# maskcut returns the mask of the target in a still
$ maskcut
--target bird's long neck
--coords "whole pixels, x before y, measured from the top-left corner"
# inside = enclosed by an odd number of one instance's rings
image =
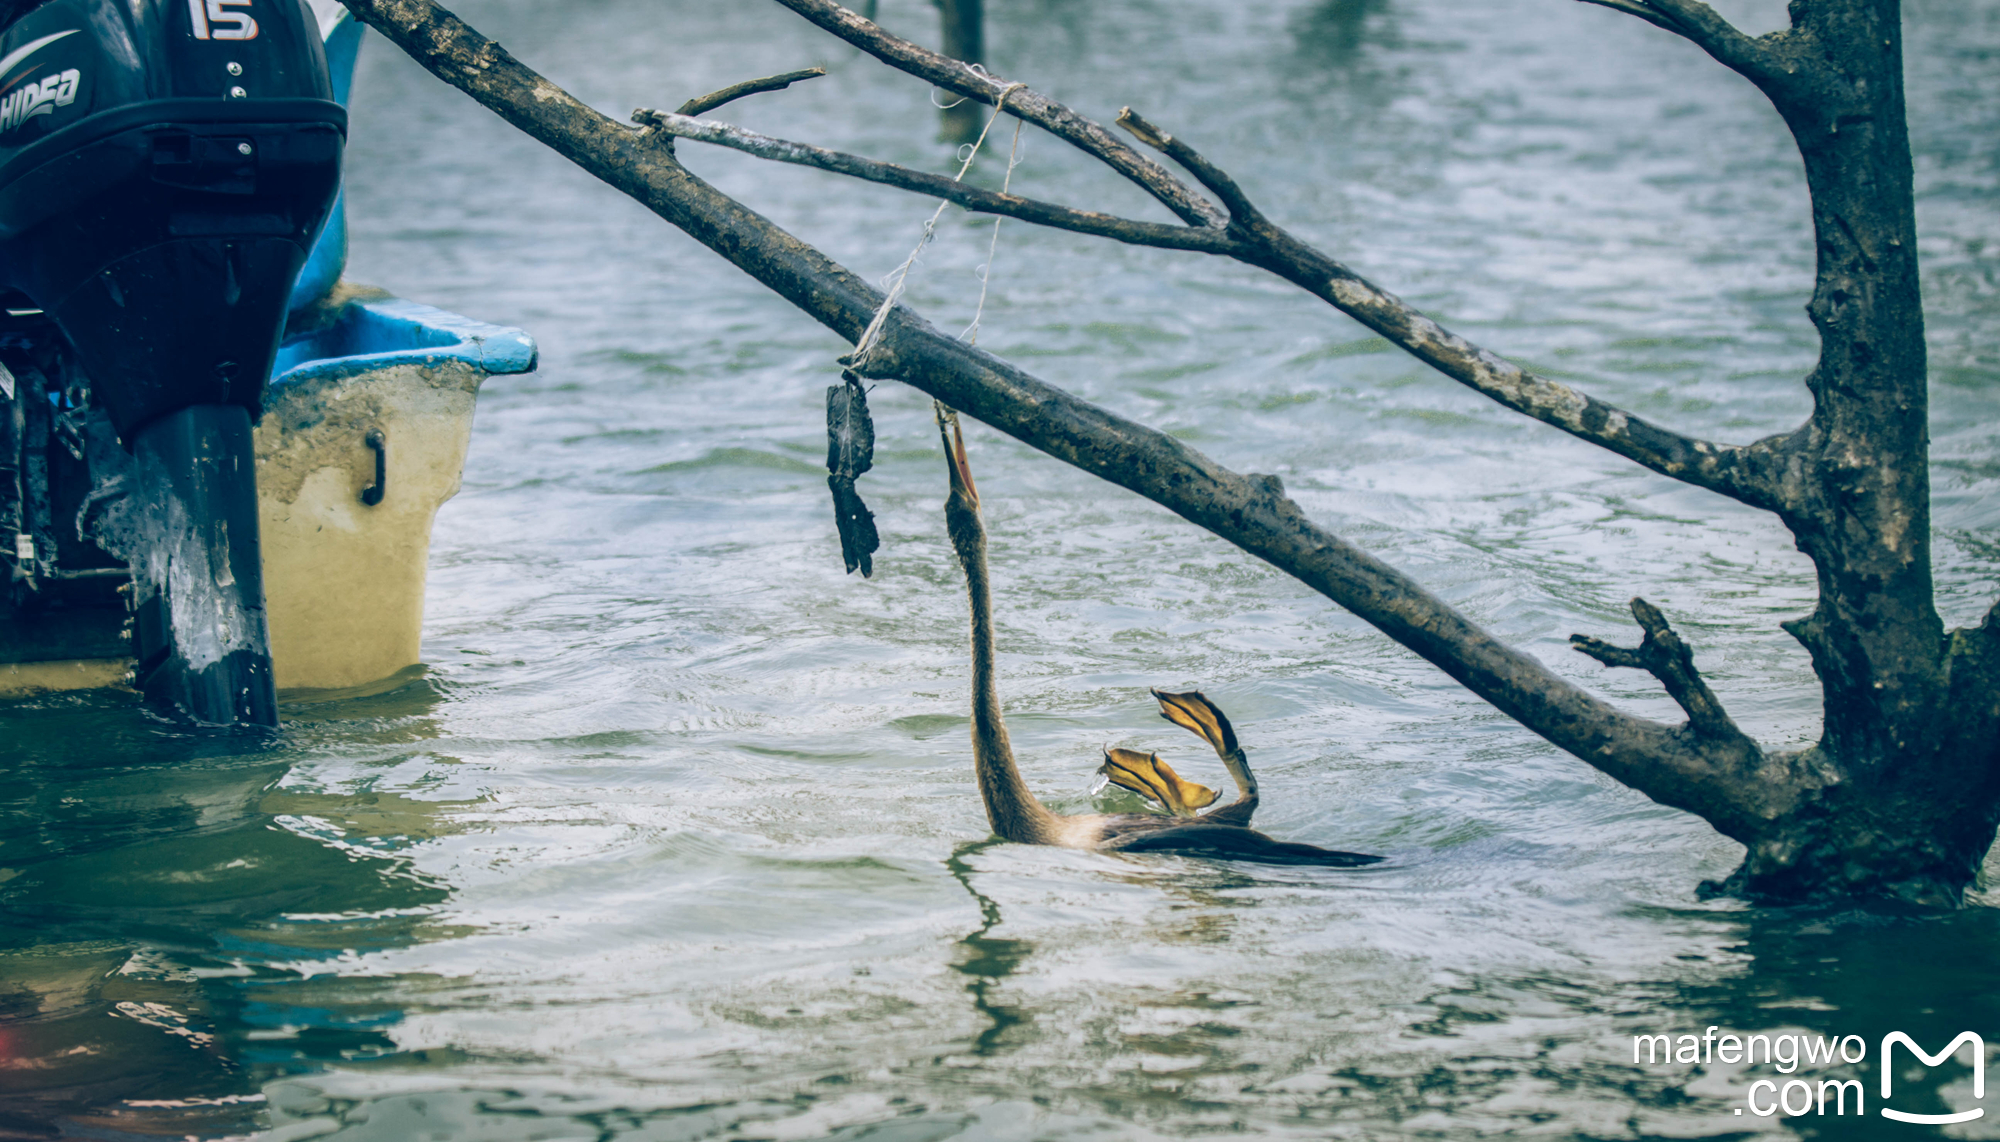
[[[1228,805],[1212,810],[1201,818],[1205,821],[1220,824],[1234,824],[1248,827],[1259,804],[1259,795],[1256,781],[1243,752],[1240,748],[1220,756],[1238,789],[1238,798]]]
[[[975,501],[955,486],[945,506],[948,532],[967,581],[971,618],[972,693],[971,736],[978,783],[992,828],[999,837],[1018,842],[1045,843],[1055,830],[1056,817],[1032,795],[1018,771],[1005,727],[997,688],[994,641],[985,534]]]
[[[1256,779],[1250,769],[1244,752],[1239,748],[1225,755],[1221,759],[1237,787],[1239,792],[1237,803],[1249,803],[1253,805],[1259,800],[1259,794]]]

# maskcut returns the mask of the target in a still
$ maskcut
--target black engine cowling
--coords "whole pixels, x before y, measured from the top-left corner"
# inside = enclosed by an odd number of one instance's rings
[[[11,556],[10,602],[15,620],[63,595],[62,535],[43,540],[41,558],[33,558],[38,521],[51,534],[105,522],[94,541],[132,569],[140,687],[206,723],[276,724],[259,567],[254,461],[249,426],[259,415],[292,289],[338,193],[346,112],[332,97],[317,19],[302,0],[48,0],[19,13],[0,33],[0,333],[0,361],[15,380],[13,401],[52,400],[60,417],[99,419],[123,450],[89,465],[92,486],[76,519],[35,519],[33,435],[15,434],[13,519],[8,518],[7,472],[0,470],[0,524],[27,540],[0,538],[0,562]],[[56,489],[42,488],[41,503],[65,502]],[[117,496],[131,501],[123,511],[102,503]]]

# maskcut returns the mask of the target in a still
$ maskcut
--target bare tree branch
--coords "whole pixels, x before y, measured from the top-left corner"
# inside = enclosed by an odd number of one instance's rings
[[[1645,0],[1648,6],[1662,14],[1675,25],[1674,30],[1701,46],[1719,61],[1738,71],[1765,69],[1774,61],[1772,55],[1760,41],[1743,33],[1702,0]]]
[[[1098,159],[1146,191],[1189,225],[1221,228],[1228,221],[1221,210],[1191,190],[1156,163],[1117,138],[1100,125],[1031,90],[1018,89],[1008,96],[1006,111],[1053,134]],[[781,5],[889,65],[941,88],[995,106],[1011,82],[887,33],[872,22],[830,0],[777,0]]]
[[[1233,180],[1187,144],[1125,108],[1118,123],[1180,164],[1226,203],[1247,254],[1233,251],[1231,256],[1266,269],[1316,295],[1455,380],[1512,409],[1615,452],[1653,470],[1761,507],[1775,508],[1782,502],[1769,473],[1768,454],[1782,450],[1788,442],[1782,437],[1751,448],[1713,444],[1674,433],[1554,381],[1534,375],[1455,334],[1265,218]]]
[[[1692,438],[1657,425],[1561,383],[1530,372],[1456,334],[1332,258],[1281,232],[1262,256],[1249,259],[1298,284],[1448,376],[1499,403],[1625,457],[1653,471],[1773,511],[1784,505],[1784,490],[1773,474],[1790,438],[1777,436],[1750,446],[1719,444]]]
[[[730,147],[767,159],[804,165],[946,199],[971,209],[1134,244],[1228,255],[1297,283],[1448,375],[1509,408],[1548,423],[1657,471],[1763,507],[1777,504],[1776,488],[1766,477],[1769,455],[1781,449],[1782,438],[1749,449],[1698,441],[1669,431],[1554,381],[1536,376],[1458,337],[1343,266],[1270,224],[1229,176],[1182,142],[1126,108],[1120,120],[1144,142],[1155,143],[1228,203],[1234,225],[1227,232],[1145,223],[982,190],[939,176],[708,122],[698,122],[642,109],[633,117],[672,135]]]
[[[1503,644],[1406,576],[1309,521],[1273,477],[1233,473],[1178,440],[1074,397],[974,347],[940,333],[905,307],[892,311],[877,346],[855,372],[900,380],[1052,456],[1141,494],[1279,568],[1371,623],[1533,731],[1659,802],[1696,813],[1745,843],[1825,781],[1784,755],[1766,755],[1746,739],[1704,738],[1621,712]],[[857,276],[691,174],[652,140],[595,112],[429,0],[344,0],[347,6],[439,77],[674,224],[843,337],[860,338],[882,297]]]
[[[986,190],[948,177],[797,142],[770,137],[725,124],[642,108],[633,112],[633,121],[655,128],[665,135],[727,147],[767,160],[806,166],[947,200],[972,211],[1007,216],[1042,225],[1139,245],[1217,254],[1235,253],[1241,245],[1227,230],[1137,221]]]
[[[777,75],[745,81],[687,101],[678,110],[678,114],[686,116],[698,116],[749,95],[786,89],[794,83],[826,75],[824,67],[815,66]]]
[[[1690,40],[1720,62],[1763,87],[1797,71],[1801,65],[1816,66],[1810,57],[1790,50],[1786,33],[1754,38],[1742,32],[1702,0],[1580,0],[1629,14]]]
[[[1264,217],[1251,202],[1232,177],[1210,162],[1191,147],[1156,127],[1128,107],[1120,109],[1116,122],[1145,143],[1173,159],[1220,199],[1229,211],[1233,222],[1246,227],[1255,226],[1265,222]]]
[[[1584,3],[1599,5],[1634,16],[1669,31],[1680,34],[1682,29],[1653,8],[1644,0],[1580,0]]]
[[[1631,611],[1645,633],[1640,647],[1627,649],[1579,634],[1571,636],[1572,647],[1607,666],[1642,669],[1654,675],[1689,716],[1691,728],[1698,734],[1719,739],[1741,739],[1745,738],[1693,665],[1691,649],[1674,632],[1661,612],[1641,597],[1630,601]]]
[[[1752,451],[1688,439],[1554,381],[1531,374],[1462,339],[1342,266],[1272,226],[1232,179],[1186,143],[1168,134],[1129,109],[1121,111],[1120,124],[1182,165],[1227,205],[1235,225],[1226,230],[1140,222],[985,190],[946,177],[681,115],[640,109],[632,117],[668,135],[729,147],[764,159],[807,166],[945,199],[968,209],[1138,245],[1226,255],[1268,269],[1303,286],[1451,377],[1509,408],[1556,426],[1662,473],[1753,502],[1754,483],[1743,478]],[[1286,254],[1273,266],[1268,259],[1273,253]]]
[[[1785,491],[1776,474],[1790,438],[1778,436],[1749,447],[1704,442],[1669,430],[1554,381],[1535,375],[1453,333],[1337,261],[1267,221],[1233,180],[1188,145],[1126,108],[1119,119],[1137,138],[1172,158],[1230,205],[1229,231],[1239,241],[1234,249],[1214,250],[1271,272],[1329,303],[1448,376],[1512,410],[1538,419],[1663,474],[1773,511],[1785,506]],[[955,75],[962,86],[950,88],[991,101],[1009,85],[966,69],[963,65],[898,38],[828,0],[776,0],[898,70],[939,85]],[[1040,124],[1059,123],[1082,148],[1124,172],[1122,152],[1103,152],[1096,144],[1109,133],[1079,113],[1030,89],[1017,88],[1007,101],[1009,111],[1023,107],[1022,118]]]
[[[669,135],[728,147],[769,160],[807,166],[948,200],[969,209],[1133,244],[1225,255],[1268,269],[1303,286],[1446,374],[1501,404],[1607,448],[1656,471],[1750,501],[1758,485],[1743,478],[1752,451],[1688,439],[1556,382],[1527,372],[1464,340],[1342,266],[1271,225],[1231,178],[1183,141],[1168,134],[1127,108],[1120,114],[1120,124],[1182,165],[1228,206],[1234,225],[1225,230],[1140,222],[985,190],[946,177],[680,115],[641,109],[632,118]]]

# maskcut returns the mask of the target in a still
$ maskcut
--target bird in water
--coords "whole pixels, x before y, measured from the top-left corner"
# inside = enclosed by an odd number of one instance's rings
[[[948,534],[967,582],[971,616],[972,700],[971,736],[977,780],[993,832],[1011,842],[1122,852],[1167,852],[1268,863],[1352,867],[1376,863],[1384,858],[1277,840],[1248,827],[1259,800],[1257,784],[1227,716],[1200,693],[1154,693],[1163,717],[1202,736],[1216,750],[1239,792],[1236,801],[1202,815],[1197,812],[1220,798],[1216,791],[1182,778],[1157,755],[1107,747],[1101,772],[1111,781],[1162,805],[1166,813],[1061,815],[1045,807],[1026,786],[1013,757],[997,691],[987,541],[957,415],[939,403],[937,419],[947,458],[950,488],[944,509]]]

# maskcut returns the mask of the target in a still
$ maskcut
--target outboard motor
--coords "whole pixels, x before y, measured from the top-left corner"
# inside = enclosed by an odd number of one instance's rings
[[[332,97],[317,18],[302,0],[0,0],[0,200],[0,574],[0,628],[28,629],[49,608],[89,609],[89,591],[117,591],[130,575],[131,645],[140,690],[206,724],[277,724],[264,606],[252,431],[286,320],[288,297],[337,195],[347,113]]]

